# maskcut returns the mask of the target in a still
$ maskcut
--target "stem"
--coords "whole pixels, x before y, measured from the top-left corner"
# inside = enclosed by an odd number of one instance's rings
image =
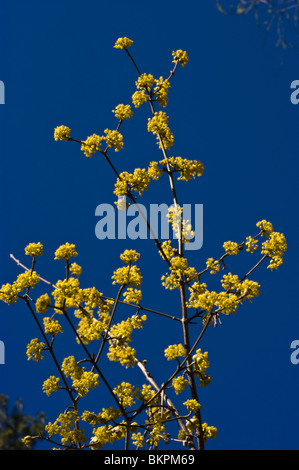
[[[189,432],[184,422],[181,418],[179,413],[172,401],[164,394],[163,396],[163,400],[171,410],[172,414],[174,415],[179,426],[186,434],[190,436],[188,443],[190,450],[196,450],[194,446],[194,444]],[[163,392],[165,387],[163,387],[162,391],[161,389],[154,380],[150,373],[146,369],[145,365],[136,358],[136,361],[137,365],[142,372],[145,376],[147,380],[152,386],[159,394]],[[134,418],[136,415],[135,413]]]

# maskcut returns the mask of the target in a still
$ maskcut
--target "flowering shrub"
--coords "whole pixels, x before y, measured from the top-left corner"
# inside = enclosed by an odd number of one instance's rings
[[[135,168],[133,173],[125,172],[119,173],[111,160],[111,151],[120,152],[125,144],[120,127],[134,115],[130,104],[120,104],[112,111],[119,121],[116,130],[105,129],[103,135],[93,135],[82,141],[71,137],[71,130],[66,125],[58,126],[54,132],[55,140],[79,143],[84,154],[89,158],[97,154],[104,157],[116,175],[115,195],[127,197],[131,203],[135,203],[135,193],[141,196],[154,180],[164,179],[169,185],[174,204],[167,215],[176,235],[177,241],[153,239],[165,263],[165,274],[161,277],[162,286],[178,294],[181,307],[181,316],[156,311],[141,305],[143,277],[138,263],[142,255],[135,250],[126,250],[120,254],[121,265],[111,274],[112,285],[116,287],[115,298],[108,298],[95,287],[83,287],[80,282],[81,266],[73,260],[79,256],[75,244],[67,243],[57,248],[53,259],[65,265],[65,276],[55,282],[45,279],[36,270],[38,258],[43,255],[43,244],[31,243],[25,247],[25,255],[31,256],[31,266],[21,263],[11,256],[24,270],[12,284],[3,284],[0,290],[0,299],[9,305],[23,300],[36,323],[39,338],[33,338],[27,346],[28,360],[39,362],[52,357],[56,372],[44,381],[41,389],[49,397],[59,393],[67,393],[70,405],[52,422],[48,422],[42,435],[25,437],[24,444],[38,438],[53,443],[54,448],[73,449],[101,449],[107,444],[123,441],[124,450],[133,446],[137,449],[157,449],[161,443],[179,442],[191,450],[204,449],[206,441],[217,436],[217,428],[203,421],[204,404],[199,401],[199,387],[207,387],[210,383],[208,352],[197,347],[208,327],[221,321],[219,316],[234,314],[245,301],[251,301],[261,294],[260,285],[249,277],[264,261],[272,271],[282,264],[286,246],[285,235],[274,231],[272,224],[266,220],[258,221],[256,233],[248,236],[242,242],[226,241],[223,245],[224,252],[219,259],[207,258],[200,270],[184,255],[184,245],[192,235],[191,223],[183,219],[175,189],[177,180],[182,184],[203,174],[204,167],[202,162],[167,154],[174,142],[174,136],[169,127],[169,117],[165,111],[156,111],[155,106],[167,107],[170,83],[178,65],[186,66],[189,59],[187,53],[181,50],[173,51],[172,56],[174,65],[167,79],[140,72],[129,50],[134,42],[127,38],[119,38],[114,47],[126,53],[136,69],[138,76],[131,103],[137,108],[148,104],[151,112],[146,129],[155,136],[162,155],[161,161],[150,161],[147,168]],[[146,360],[140,358],[133,342],[135,330],[146,330],[148,314],[161,315],[177,325],[183,335],[183,343],[169,344],[160,360],[173,364],[172,372],[161,385],[154,380],[155,372],[148,370]],[[221,275],[231,256],[250,256],[260,248],[260,259],[242,278],[228,271]],[[126,369],[138,366],[146,382],[138,387],[124,380],[112,387],[113,365],[116,361]],[[91,411],[85,408],[85,400],[91,390],[105,387],[111,398],[111,405]],[[56,343],[70,331],[76,343],[76,356],[72,354],[59,361],[56,355]],[[117,308],[121,302],[132,309],[132,316],[119,320]],[[217,291],[208,289],[209,275],[220,276],[221,289]],[[195,322],[203,324],[196,340],[191,343],[190,332]],[[175,433],[169,431],[169,423],[178,425]],[[109,370],[105,370],[104,356],[110,361]],[[189,399],[181,398],[183,392],[188,393]],[[78,357],[78,344],[83,354]],[[35,295],[38,288],[41,292]]]

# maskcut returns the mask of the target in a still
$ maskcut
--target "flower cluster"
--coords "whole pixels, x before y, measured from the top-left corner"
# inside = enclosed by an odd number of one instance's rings
[[[113,280],[113,284],[119,284],[128,286],[133,287],[133,286],[138,287],[141,285],[142,281],[142,277],[140,271],[140,270],[137,266],[133,265],[134,266],[128,265],[130,266],[126,266],[118,268],[113,274],[112,278]]]
[[[38,243],[29,243],[25,248],[25,254],[28,255],[32,256],[34,259],[36,256],[40,256],[43,255],[43,246],[40,242]]]
[[[126,37],[122,37],[124,38],[118,38],[114,46],[114,48],[121,49],[126,49],[130,47],[133,43],[133,41]]]
[[[26,271],[26,272],[19,274],[16,280],[13,284],[8,283],[2,286],[0,290],[0,299],[7,303],[9,306],[12,303],[16,303],[18,299],[20,293],[25,289],[29,290],[30,288],[34,288],[39,281],[39,277],[35,271]]]
[[[266,241],[262,243],[262,253],[266,256],[270,258],[270,262],[268,266],[271,270],[276,269],[283,264],[283,257],[285,252],[287,248],[287,245],[285,237],[282,233],[276,232],[271,232],[269,237]]]
[[[256,226],[261,229],[261,235],[264,236],[269,236],[273,231],[273,227],[272,223],[263,219],[264,220],[260,220],[262,221],[257,222]]]
[[[206,442],[210,438],[215,439],[217,436],[217,428],[213,426],[208,426],[207,423],[203,423],[202,426],[204,442]],[[198,432],[200,425],[198,418],[195,416],[187,421],[187,428],[190,433],[194,432]],[[186,435],[184,431],[180,431],[179,434],[180,439],[185,439]]]
[[[55,252],[55,258],[53,259],[57,260],[62,259],[66,261],[69,261],[70,258],[78,256],[78,253],[76,252],[75,245],[68,242],[65,244],[60,246]]]
[[[153,93],[155,96],[160,106],[166,107],[168,102],[168,94],[170,86],[169,80],[165,79],[161,76],[158,80],[155,80],[156,85],[154,88]]]
[[[172,360],[182,356],[186,356],[186,351],[182,344],[176,344],[168,346],[165,350],[164,353],[164,354],[167,359],[168,360]]]
[[[165,166],[168,162],[169,167],[174,171],[180,173],[179,180],[189,181],[188,180],[197,176],[202,176],[204,168],[202,162],[198,160],[194,160],[184,159],[181,157],[171,157],[166,161],[165,159],[160,161],[160,164]]]
[[[186,243],[190,242],[190,241],[194,236],[194,232],[191,225],[188,220],[184,220],[181,215],[183,210],[180,206],[176,204],[169,208],[167,216],[170,223],[171,223],[174,235],[177,239],[181,239]]]
[[[230,241],[228,241],[223,244],[223,248],[224,248],[227,254],[232,255],[237,255],[239,251],[239,247],[238,243]]]
[[[120,151],[122,149],[124,145],[123,141],[123,137],[121,133],[115,130],[104,129],[106,130],[104,131],[106,135],[104,138],[105,138],[108,148],[113,147],[116,152]]]
[[[148,171],[148,175],[153,179],[157,180],[162,176],[163,172],[163,170],[159,168],[158,163],[158,162],[153,161],[149,163]]]
[[[88,307],[85,307],[83,311],[77,309],[74,314],[80,318],[77,328],[77,333],[81,341],[85,344],[89,344],[91,341],[100,339],[103,332],[108,325],[108,322],[102,321],[94,317],[94,311]]]
[[[91,372],[86,371],[85,368],[80,367],[73,356],[69,356],[63,360],[61,368],[67,377],[71,377],[72,381],[72,385],[77,391],[79,396],[83,397],[86,396],[90,388],[95,388],[99,386],[98,375]]]
[[[135,107],[138,108],[143,104],[148,101],[148,96],[145,92],[145,90],[140,90],[142,91],[137,90],[137,91],[133,93],[132,97],[132,101]]]
[[[128,191],[134,190],[141,195],[144,191],[148,189],[148,185],[150,184],[150,177],[148,173],[145,169],[135,168],[134,173],[129,173],[125,171],[120,174],[115,185],[114,193],[118,196],[124,196],[128,194]]]
[[[213,259],[215,258],[208,258],[206,262],[207,269],[209,270],[211,274],[215,274],[220,270],[220,266],[219,261]]]
[[[78,276],[78,277],[82,274],[82,270],[81,266],[80,266],[76,263],[72,263],[70,267],[70,272],[74,275]]]
[[[189,300],[187,303],[187,307],[198,309],[208,314],[212,313],[214,307],[216,308],[216,312],[220,312],[227,315],[234,313],[243,300],[249,299],[250,300],[255,297],[260,295],[259,285],[257,282],[246,279],[241,282],[237,275],[228,274],[224,275],[221,281],[222,286],[225,290],[218,293],[214,291],[209,291],[205,283],[196,282],[189,288],[190,294]]]
[[[84,141],[83,142],[81,146],[81,149],[87,157],[92,157],[92,156],[96,151],[100,151],[101,149],[101,142],[103,139],[103,137],[96,134],[94,134],[90,136]]]
[[[46,313],[51,303],[51,300],[48,294],[44,294],[37,299],[35,304],[36,312],[39,313]]]
[[[172,55],[174,58],[173,62],[179,62],[182,66],[183,67],[188,63],[189,59],[187,52],[180,49],[176,51],[174,51],[173,50]]]
[[[129,303],[139,304],[142,298],[142,294],[141,290],[130,287],[128,287],[126,291],[123,294],[124,298],[124,302]]]
[[[46,379],[43,384],[43,391],[48,395],[46,396],[50,396],[52,393],[57,391],[59,387],[59,378],[54,376],[50,376],[49,379]]]
[[[127,368],[130,366],[134,366],[136,361],[136,350],[128,345],[132,340],[131,336],[134,329],[138,329],[143,328],[143,324],[147,319],[146,315],[140,316],[136,314],[132,317],[129,317],[128,319],[121,322],[113,325],[110,330],[109,341],[109,351],[107,355],[110,361],[115,361],[119,362]]]
[[[168,260],[169,260],[177,254],[177,250],[171,246],[171,242],[170,240],[166,240],[161,244],[161,248],[164,254]],[[162,257],[162,254],[159,250],[159,253]]]
[[[185,402],[182,404],[186,406],[189,411],[197,411],[201,409],[201,405],[197,402],[198,401],[194,399],[190,399]]]
[[[188,266],[188,262],[186,258],[179,256],[175,256],[170,259],[170,273],[163,275],[161,279],[162,281],[162,285],[167,289],[173,290],[171,289],[179,288],[182,282],[188,282],[195,279],[197,275],[195,268]]]
[[[148,118],[148,131],[153,133],[157,138],[157,142],[160,148],[162,148],[162,145],[167,149],[173,145],[174,141],[174,137],[168,126],[168,121],[169,119],[165,112],[159,111],[160,112],[155,112],[152,118]]]
[[[43,320],[44,324],[44,329],[45,333],[49,333],[51,336],[55,336],[59,333],[63,333],[62,327],[61,326],[58,321],[53,318],[47,317],[46,316]]]
[[[208,352],[201,353],[201,349],[198,349],[194,355],[193,354],[192,358],[194,365],[194,372],[195,376],[199,377],[199,385],[202,386],[206,386],[210,384],[211,379],[209,375],[210,374],[206,374],[206,371],[210,365],[208,359]]]
[[[179,377],[175,377],[172,381],[172,386],[174,390],[177,395],[185,390],[185,389],[188,384],[189,383],[187,379],[186,379],[182,376],[177,376]]]
[[[45,345],[43,342],[39,342],[37,338],[33,338],[27,346],[27,350],[26,352],[28,359],[29,360],[33,359],[35,362],[39,362],[41,360],[45,357],[41,355],[42,351],[45,347]]]
[[[114,113],[116,118],[123,120],[125,119],[128,120],[133,116],[133,113],[130,105],[119,104],[112,112]]]
[[[70,137],[70,135],[71,129],[66,126],[62,125],[57,127],[56,127],[54,131],[54,137],[55,141],[61,140],[64,141],[68,141]]]
[[[245,244],[246,248],[246,251],[253,253],[258,247],[258,240],[250,236],[249,236],[247,237],[246,238]]]
[[[137,89],[143,89],[149,92],[151,87],[152,87],[155,82],[153,75],[144,73],[139,76],[137,82],[136,80],[136,85]]]
[[[61,444],[65,446],[75,444],[81,444],[87,441],[86,437],[83,430],[78,428],[79,417],[77,411],[73,409],[65,411],[65,413],[61,413],[55,421],[54,423],[49,422],[45,428],[50,438],[54,435],[61,435]]]
[[[79,280],[75,278],[71,277],[69,279],[59,280],[57,281],[56,286],[57,287],[52,293],[55,299],[55,303],[56,311],[60,313],[59,309],[73,307],[77,307],[80,303],[82,299],[80,290],[79,285]]]

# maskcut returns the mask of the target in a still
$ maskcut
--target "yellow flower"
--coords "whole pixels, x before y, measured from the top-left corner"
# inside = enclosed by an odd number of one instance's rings
[[[137,81],[136,82],[136,87],[139,89],[144,89],[148,91],[152,87],[155,82],[153,75],[144,73],[139,76]]]
[[[197,176],[202,176],[204,167],[201,161],[197,160],[192,160],[184,159],[181,157],[169,157],[168,162],[169,166],[176,172],[180,173],[178,180],[182,180],[187,181],[193,177],[194,178]],[[166,165],[166,160],[161,160],[160,163],[162,165]]]
[[[114,113],[116,118],[123,120],[125,119],[129,120],[133,115],[133,113],[130,105],[119,104],[112,112]]]
[[[218,261],[214,261],[214,259],[212,258],[208,258],[206,262],[207,267],[209,270],[211,274],[213,274],[217,273],[220,269],[220,265]]]
[[[130,47],[133,43],[133,41],[126,37],[122,37],[124,38],[118,38],[114,46],[114,48],[122,49],[126,49]]]
[[[35,305],[37,313],[46,313],[50,304],[51,304],[51,300],[48,294],[46,293],[38,298]]]
[[[76,263],[72,263],[70,267],[70,270],[73,275],[80,276],[82,272],[82,270],[81,266],[80,266]]]
[[[164,354],[167,359],[168,360],[172,360],[181,356],[185,356],[186,355],[186,351],[182,344],[175,344],[169,346],[165,349]]]
[[[68,261],[71,257],[75,257],[79,255],[78,254],[75,249],[75,245],[67,242],[66,244],[62,245],[56,250],[54,260],[63,259],[66,261]]]
[[[140,259],[140,254],[134,250],[125,250],[120,256],[121,260],[126,263],[130,263],[135,262]]]
[[[268,266],[271,270],[276,269],[283,264],[283,255],[287,249],[287,245],[286,240],[284,234],[277,232],[273,232],[269,234],[269,238],[262,244],[262,253],[270,258],[270,263]]]
[[[132,303],[139,304],[142,298],[142,295],[141,290],[136,289],[131,287],[128,287],[127,291],[123,293],[124,298],[124,302],[128,303]]]
[[[187,64],[189,60],[187,52],[180,49],[176,51],[171,52],[174,58],[173,62],[179,62],[182,66],[183,67]]]
[[[25,254],[34,257],[43,255],[43,246],[40,242],[38,243],[32,243],[28,244],[25,248]]]
[[[163,77],[160,77],[159,80],[155,80],[156,84],[156,86],[154,89],[154,93],[159,104],[159,105],[164,107],[167,105],[168,101],[168,89],[170,88],[170,84],[168,80],[166,78],[164,81]]]
[[[182,404],[186,406],[189,411],[196,411],[201,409],[201,405],[197,402],[198,401],[194,399],[190,399],[185,402]]]
[[[172,381],[172,386],[174,389],[176,394],[178,394],[182,392],[186,387],[189,381],[182,376],[180,376],[175,378]]]
[[[39,342],[37,338],[34,339],[33,338],[27,346],[27,350],[26,352],[28,359],[28,360],[33,359],[36,363],[45,358],[41,355],[43,349],[45,346],[46,345],[42,342]]]
[[[18,299],[18,294],[19,292],[15,285],[12,285],[8,283],[4,285],[3,284],[0,290],[0,299],[9,305],[11,305],[11,303],[16,303]]]
[[[138,89],[132,96],[132,101],[135,107],[138,108],[144,103],[148,100],[148,96],[146,95],[145,90],[138,91]]]
[[[62,125],[57,127],[56,127],[54,131],[54,138],[56,141],[60,140],[64,141],[68,141],[70,136],[71,129],[66,126]]]
[[[34,270],[31,274],[30,270],[20,274],[15,282],[14,285],[18,291],[19,292],[26,288],[30,287],[34,288],[35,286],[39,281],[39,277],[35,271]]]
[[[52,336],[56,336],[57,333],[63,333],[62,327],[61,326],[58,321],[54,319],[49,317],[45,317],[43,320],[45,333],[49,333]]]
[[[56,392],[58,390],[59,384],[59,378],[54,376],[50,376],[49,379],[45,380],[43,384],[43,391],[49,396],[50,396],[52,392]]]
[[[230,255],[234,255],[238,254],[239,250],[239,247],[237,243],[235,242],[228,241],[223,244],[223,248],[225,249],[226,253]]]
[[[92,157],[92,156],[96,151],[100,151],[101,149],[101,142],[104,138],[96,134],[92,134],[94,135],[90,136],[84,141],[83,142],[81,146],[81,149],[87,157]]]
[[[273,227],[271,223],[265,220],[260,220],[262,221],[257,222],[256,226],[261,230],[263,236],[269,236],[273,231]]]
[[[113,147],[115,147],[114,148],[116,152],[121,150],[122,149],[124,145],[123,142],[123,138],[122,134],[115,130],[111,130],[107,129],[103,132],[105,132],[106,136],[104,137],[106,141],[108,148]]]
[[[248,237],[246,237],[246,243],[245,241],[246,251],[253,253],[258,247],[258,241],[250,236]]]
[[[153,117],[148,119],[148,131],[153,133],[157,137],[158,144],[161,149],[160,137],[163,144],[166,149],[170,148],[173,145],[174,139],[173,135],[170,130],[168,126],[168,117],[164,111],[158,111],[160,112],[155,112]]]

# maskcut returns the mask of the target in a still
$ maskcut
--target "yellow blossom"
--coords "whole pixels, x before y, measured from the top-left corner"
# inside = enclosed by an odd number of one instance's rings
[[[75,245],[68,242],[66,244],[62,245],[56,250],[54,260],[63,259],[66,261],[68,261],[71,257],[75,257],[78,256],[78,253],[76,252]]]
[[[132,96],[132,101],[135,107],[138,108],[144,103],[147,102],[148,98],[148,96],[145,92],[145,90],[137,90]]]
[[[164,354],[167,359],[168,360],[172,360],[181,356],[185,356],[186,355],[186,351],[182,344],[175,344],[169,346],[165,349]]]
[[[33,359],[36,363],[45,358],[41,355],[43,349],[45,346],[46,345],[42,342],[39,342],[37,338],[34,339],[33,338],[27,346],[27,350],[26,352],[28,359],[28,360]]]
[[[157,143],[161,149],[161,145],[160,138],[163,144],[166,149],[170,148],[173,145],[174,139],[173,135],[168,126],[168,117],[164,111],[158,111],[160,112],[155,112],[153,117],[148,119],[148,131],[153,133],[157,138]]]
[[[114,48],[122,49],[126,49],[130,47],[133,43],[133,41],[126,37],[122,37],[124,38],[118,38],[114,46]]]
[[[35,305],[37,313],[46,313],[50,304],[51,304],[51,300],[48,294],[46,293],[38,298],[36,301]]]
[[[213,274],[217,273],[220,269],[220,265],[218,261],[214,261],[214,259],[212,258],[208,258],[206,262],[207,267],[211,274]]]
[[[94,134],[90,136],[84,141],[83,142],[81,146],[81,149],[87,157],[92,157],[92,156],[96,151],[100,151],[101,149],[101,142],[104,138],[96,134]]]
[[[287,249],[287,245],[286,240],[284,234],[277,232],[273,232],[269,234],[269,238],[262,243],[262,253],[266,256],[270,258],[270,262],[268,266],[271,270],[276,269],[283,264],[283,256]]]
[[[106,130],[104,131],[106,135],[104,138],[106,141],[108,148],[113,147],[117,153],[119,151],[123,148],[124,145],[123,142],[123,137],[121,133],[115,130],[104,129]]]
[[[135,262],[140,259],[140,254],[134,250],[130,249],[132,250],[126,250],[120,255],[120,259],[124,262],[126,263],[130,263]]]
[[[228,241],[223,244],[223,248],[225,249],[226,253],[230,255],[234,255],[238,254],[239,250],[239,247],[237,243],[235,242]]]
[[[69,140],[71,129],[66,126],[62,125],[57,127],[56,127],[54,131],[54,138],[56,141],[60,140],[64,141],[68,141]]]
[[[198,400],[193,399],[189,399],[182,404],[185,405],[189,411],[197,411],[201,409],[201,405],[196,401]]]
[[[45,317],[43,320],[45,333],[49,333],[50,335],[55,336],[59,333],[63,333],[62,327],[61,326],[58,321],[54,319],[49,317]]]
[[[133,115],[133,113],[130,105],[119,104],[112,112],[114,113],[116,118],[123,120],[125,119],[129,120]]]
[[[246,251],[253,253],[258,247],[258,240],[255,239],[250,236],[246,237],[246,243],[245,241]]]
[[[183,67],[187,64],[189,60],[187,52],[180,49],[179,50],[173,51],[172,54],[174,58],[173,62],[177,62],[178,61],[182,66]]]
[[[51,394],[51,393],[55,392],[58,390],[59,384],[59,378],[54,376],[50,376],[49,379],[45,380],[43,384],[43,390],[49,397]]]
[[[25,248],[25,254],[34,257],[43,255],[43,246],[40,242],[38,243],[32,243],[28,244]]]
[[[262,236],[266,236],[268,237],[273,231],[273,227],[272,223],[267,221],[263,219],[264,220],[258,221],[256,225],[259,229],[260,228]]]
[[[186,387],[188,384],[188,380],[186,379],[182,376],[177,376],[179,377],[175,377],[172,381],[172,386],[174,389],[176,394],[178,394],[182,392]]]

